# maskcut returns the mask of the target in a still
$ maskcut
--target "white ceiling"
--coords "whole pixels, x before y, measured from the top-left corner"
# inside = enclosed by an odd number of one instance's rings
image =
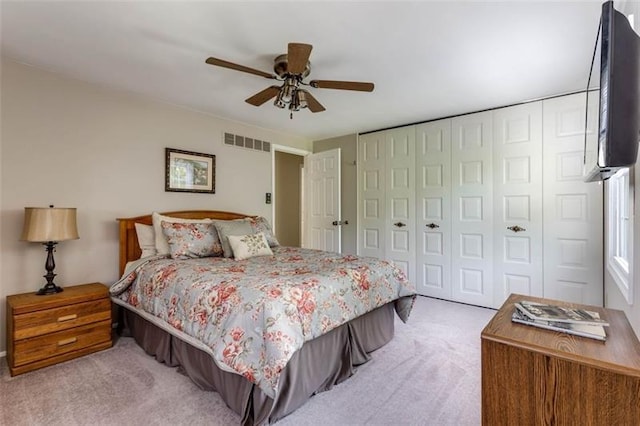
[[[2,56],[90,82],[132,92],[221,117],[301,136],[314,140],[428,120],[584,89],[586,85],[602,2],[551,1],[341,2],[311,1],[287,2],[213,2],[142,2],[1,1]],[[274,56],[285,52],[288,41],[313,44],[311,79],[372,81],[377,85],[373,93],[316,89],[309,89],[328,110],[315,115],[304,109],[290,121],[288,111],[276,108],[270,102],[255,108],[243,100],[273,83],[269,79],[204,64],[209,55],[271,73]]]

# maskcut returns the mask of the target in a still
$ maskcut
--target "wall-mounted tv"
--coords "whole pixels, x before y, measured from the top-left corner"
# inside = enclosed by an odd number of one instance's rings
[[[587,105],[584,160],[585,174],[584,180],[588,182],[606,180],[621,168],[632,166],[636,161],[640,139],[640,38],[624,15],[614,9],[613,1],[608,1],[603,4],[598,34],[591,67],[587,89]],[[596,118],[589,112],[589,107],[593,108],[593,102],[599,102]],[[597,128],[597,137],[590,137],[588,130]],[[589,121],[597,119],[599,125]],[[599,92],[595,90],[599,82]]]

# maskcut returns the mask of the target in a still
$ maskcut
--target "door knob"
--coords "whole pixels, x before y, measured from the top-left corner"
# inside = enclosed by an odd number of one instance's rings
[[[403,227],[407,225],[401,222],[398,222],[394,224],[397,227]]]
[[[425,225],[425,226],[431,229],[439,228],[439,225],[438,225],[434,223],[432,223]]]
[[[526,229],[521,227],[517,225],[513,226],[507,227],[507,229],[512,231],[516,233],[519,232],[526,231]]]

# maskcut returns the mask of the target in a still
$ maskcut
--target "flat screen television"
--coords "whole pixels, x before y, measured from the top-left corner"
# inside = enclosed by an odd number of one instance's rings
[[[613,1],[608,1],[603,4],[599,28],[587,88],[587,104],[584,161],[584,180],[588,182],[599,181],[607,179],[617,172],[620,168],[632,166],[636,161],[640,139],[640,38],[633,29],[625,16],[614,9]],[[588,112],[593,108],[594,102],[598,102],[597,117]],[[589,134],[591,129],[597,129],[597,135]],[[598,122],[597,128],[593,122],[596,118]]]

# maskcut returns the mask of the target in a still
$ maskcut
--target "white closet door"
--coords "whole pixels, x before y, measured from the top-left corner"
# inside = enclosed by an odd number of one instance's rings
[[[452,293],[453,300],[480,306],[493,307],[493,211],[492,136],[492,112],[484,112],[457,117],[452,120]]]
[[[417,292],[423,295],[446,299],[452,298],[451,274],[451,120],[447,119],[416,126],[416,282]]]
[[[359,178],[358,203],[359,218],[358,225],[359,230],[358,237],[358,255],[369,256],[384,259],[386,254],[385,249],[386,226],[385,215],[386,204],[385,191],[386,182],[385,163],[385,132],[377,132],[358,136],[358,161],[357,165]]]
[[[415,152],[415,126],[408,126],[385,132],[386,156],[386,231],[386,249],[385,258],[391,261],[404,271],[410,281],[415,282]]]
[[[495,290],[494,299],[494,307],[501,306],[511,293],[516,293],[543,297],[543,263],[542,236],[543,232],[542,209],[542,101],[495,110],[493,114],[493,158],[495,174],[494,179],[494,240],[495,244],[494,275]]]
[[[341,228],[339,224],[341,219],[340,169],[341,165],[340,156],[340,148],[304,156],[304,168],[307,172],[307,193],[311,203],[307,221],[307,240],[304,247],[341,253]]]
[[[585,130],[585,93],[543,100],[544,140],[543,192],[544,199],[544,297],[603,306],[603,189],[601,183],[583,183],[583,158]],[[588,129],[588,137],[595,137],[596,129]]]

